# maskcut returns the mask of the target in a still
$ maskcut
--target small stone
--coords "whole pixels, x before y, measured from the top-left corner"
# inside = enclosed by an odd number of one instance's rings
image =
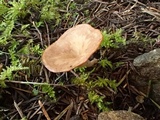
[[[134,59],[133,64],[135,66],[140,67],[145,66],[149,64],[154,64],[158,62],[159,62],[160,58],[160,48],[156,49],[155,49],[147,53],[145,53],[141,55],[140,55]]]
[[[144,120],[144,118],[137,114],[129,111],[122,110],[119,110],[115,111],[103,112],[98,115],[98,120]]]
[[[150,96],[156,103],[160,104],[160,96],[159,92],[160,88],[160,48],[158,48],[146,53],[140,55],[134,59],[133,64],[136,68],[139,74],[137,75],[132,75],[133,80],[132,81],[136,88],[145,94],[148,94],[148,88],[151,87],[150,94],[152,96]],[[152,86],[152,87],[148,85],[150,85],[150,81]]]

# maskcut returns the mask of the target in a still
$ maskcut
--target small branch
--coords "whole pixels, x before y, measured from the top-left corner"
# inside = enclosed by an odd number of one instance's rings
[[[50,45],[50,41],[49,30],[48,26],[45,20],[44,22],[46,26],[47,34],[48,43],[48,47]]]
[[[22,111],[16,102],[14,100],[14,105],[19,114],[21,118],[24,118],[24,116]]]
[[[30,116],[29,120],[31,119],[40,111],[41,107],[37,108],[35,112]]]
[[[42,35],[38,28],[36,26],[34,20],[32,23],[35,28],[36,29],[38,33],[40,38],[42,48],[44,46],[43,42]]]
[[[43,113],[47,120],[51,120],[47,112],[44,107],[44,103],[43,105],[42,103],[39,99],[38,103],[41,108]]]
[[[72,109],[73,105],[73,102],[71,102],[70,105],[69,105],[60,113],[59,114],[56,118],[53,119],[55,120],[60,120],[65,113],[70,109]]]
[[[53,84],[45,83],[31,82],[17,81],[9,80],[5,80],[5,82],[10,83],[24,84],[29,85],[27,84],[38,85],[51,85],[57,87],[55,86],[62,87],[71,87],[76,85],[72,84],[67,85],[57,84]]]

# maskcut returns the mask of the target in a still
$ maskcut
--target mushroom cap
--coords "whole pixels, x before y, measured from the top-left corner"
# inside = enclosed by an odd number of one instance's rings
[[[59,72],[64,72],[69,71],[74,68],[86,62],[89,58],[99,47],[102,40],[102,35],[100,31],[100,30],[94,28],[88,24],[79,24],[67,30],[57,41],[52,44],[47,48],[45,50],[42,56],[42,61],[46,68],[51,71],[56,73]]]

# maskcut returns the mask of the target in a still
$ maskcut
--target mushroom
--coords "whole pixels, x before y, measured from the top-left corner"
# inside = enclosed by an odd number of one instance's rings
[[[94,28],[88,24],[79,24],[67,30],[57,41],[52,44],[47,48],[45,50],[42,56],[42,62],[48,70],[49,70],[56,73],[59,72],[64,72],[69,71],[79,66],[85,65],[92,66],[98,60],[93,59],[93,61],[90,61],[88,60],[93,53],[98,49],[102,40],[102,35],[100,31],[100,30]]]

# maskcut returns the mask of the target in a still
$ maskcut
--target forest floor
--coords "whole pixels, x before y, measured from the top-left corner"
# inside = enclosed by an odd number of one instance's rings
[[[111,34],[117,32],[115,31],[121,28],[122,32],[121,36],[126,40],[126,45],[115,45],[119,47],[102,48],[96,52],[93,56],[97,58],[107,58],[108,62],[104,68],[102,64],[97,64],[90,68],[80,69],[62,73],[53,73],[47,70],[43,65],[41,61],[41,57],[39,53],[35,54],[30,54],[26,56],[18,56],[25,67],[29,67],[29,71],[25,70],[12,71],[12,81],[7,76],[5,80],[6,88],[1,87],[0,90],[1,93],[0,98],[0,118],[6,120],[24,119],[39,120],[51,119],[58,120],[68,120],[74,117],[74,120],[96,120],[99,113],[105,110],[130,110],[140,115],[148,120],[156,120],[160,119],[160,111],[156,104],[151,101],[149,96],[146,97],[132,82],[131,75],[136,75],[137,73],[136,69],[133,65],[134,58],[139,55],[159,47],[160,31],[160,2],[157,0],[103,0],[95,0],[81,3],[77,0],[67,2],[66,6],[59,10],[63,16],[69,14],[65,19],[59,15],[60,21],[54,27],[54,23],[49,21],[40,26],[33,24],[37,22],[39,12],[33,10],[32,13],[16,23],[17,26],[12,31],[12,37],[17,40],[19,45],[16,45],[16,51],[20,52],[12,54],[18,54],[25,49],[21,50],[22,46],[28,45],[33,46],[38,44],[43,53],[44,48],[49,45],[59,38],[65,31],[75,25],[83,23],[87,23],[102,31],[106,31]],[[7,48],[11,48],[10,44],[0,45],[0,48],[4,54],[0,53],[0,72],[11,65],[10,53]],[[17,27],[19,24],[28,24],[28,23],[33,25],[31,27],[27,27],[27,33],[21,34],[17,32]],[[106,80],[108,85],[99,85],[101,82],[93,82],[97,80]],[[29,39],[34,39],[32,43],[28,43]],[[74,12],[69,10],[73,10],[72,5],[74,1]],[[141,96],[142,102],[136,99]],[[23,34],[29,34],[31,36],[27,37]],[[115,83],[110,81],[115,79]],[[119,83],[115,88],[116,82]],[[63,10],[66,7],[66,11]]]

